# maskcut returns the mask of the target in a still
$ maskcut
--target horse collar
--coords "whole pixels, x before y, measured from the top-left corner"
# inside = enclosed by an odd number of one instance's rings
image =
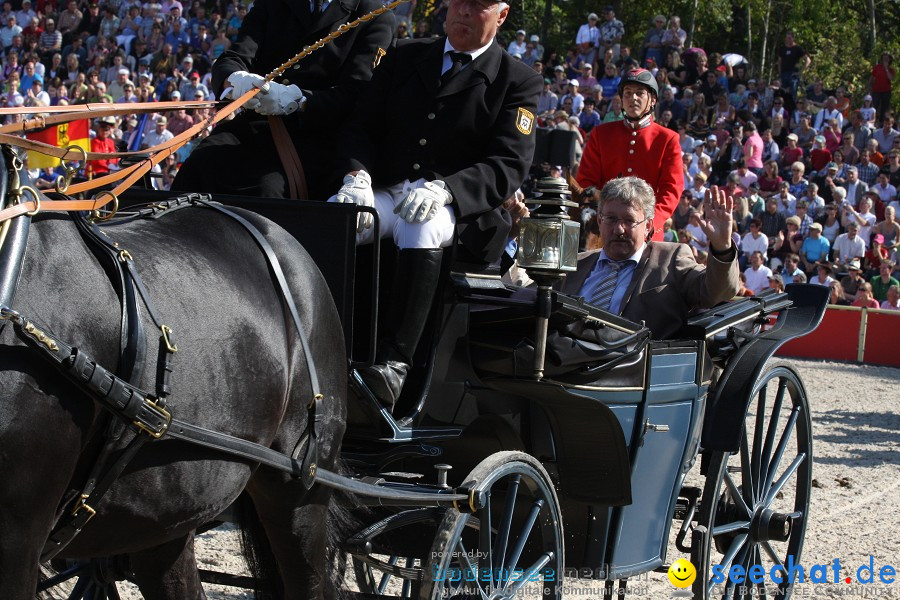
[[[0,304],[7,306],[12,306],[24,258],[31,221],[31,216],[23,215],[0,224]],[[10,146],[3,146],[0,161],[0,209],[4,209],[9,202],[11,169],[15,169],[16,165],[13,161],[15,156]],[[0,329],[2,329],[4,322],[0,322]]]

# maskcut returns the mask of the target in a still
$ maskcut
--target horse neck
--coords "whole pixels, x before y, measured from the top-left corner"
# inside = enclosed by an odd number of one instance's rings
[[[41,322],[67,343],[77,343],[110,368],[114,368],[118,359],[120,316],[119,301],[109,277],[86,246],[71,218],[67,215],[48,214],[36,216],[30,229],[13,307],[21,313]]]

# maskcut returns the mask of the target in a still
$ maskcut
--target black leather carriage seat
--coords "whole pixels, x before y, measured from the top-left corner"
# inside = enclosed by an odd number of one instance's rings
[[[639,325],[554,292],[554,310],[551,315],[543,377],[560,383],[609,387],[627,387],[644,386],[646,349],[650,331]],[[457,277],[454,282],[461,297],[469,303],[469,350],[473,367],[482,378],[504,377],[532,379],[534,370],[535,300],[534,290],[504,284],[498,280],[486,279],[468,274]]]

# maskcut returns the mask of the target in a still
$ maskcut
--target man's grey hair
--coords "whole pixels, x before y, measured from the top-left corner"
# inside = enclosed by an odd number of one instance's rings
[[[598,211],[602,211],[606,203],[612,201],[619,201],[628,206],[642,211],[648,222],[652,222],[655,212],[655,204],[656,200],[654,191],[644,180],[638,177],[630,176],[611,180],[602,187],[598,204]]]

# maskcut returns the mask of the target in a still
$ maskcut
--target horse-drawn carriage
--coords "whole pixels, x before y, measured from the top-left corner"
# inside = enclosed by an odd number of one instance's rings
[[[38,585],[44,594],[69,581],[68,598],[116,598],[115,579],[134,576],[148,597],[178,597],[195,580],[191,532],[218,517],[247,484],[290,598],[321,594],[327,489],[352,493],[355,523],[329,555],[339,571],[350,566],[360,595],[433,598],[466,595],[507,598],[520,594],[560,597],[568,583],[602,582],[610,598],[634,576],[664,568],[671,534],[697,570],[694,598],[758,596],[763,586],[712,585],[714,567],[798,564],[809,513],[812,459],[809,405],[802,383],[791,367],[767,363],[781,343],[813,330],[823,315],[827,290],[808,285],[725,304],[689,320],[679,341],[652,341],[647,328],[548,289],[543,305],[493,274],[456,263],[448,249],[443,280],[412,375],[392,416],[371,396],[353,369],[372,361],[379,313],[379,274],[391,257],[377,246],[356,248],[356,206],[253,198],[182,196],[133,189],[122,198],[118,218],[33,212],[4,221],[0,251],[2,382],[7,392],[0,430],[6,484],[0,546],[0,588],[8,598],[31,598],[39,554],[61,573]],[[20,165],[6,148],[0,185],[8,206],[43,197],[18,181]],[[534,335],[538,309],[557,333],[576,323],[599,332],[597,343]],[[281,225],[309,254],[266,221],[215,203],[253,211]],[[247,584],[247,578],[205,573],[206,580]],[[300,573],[284,560],[295,553],[308,568]],[[534,375],[535,353],[546,356],[544,373]],[[700,485],[686,479],[699,457]],[[335,474],[340,438],[345,473]],[[787,599],[792,583],[786,582],[772,594]]]

